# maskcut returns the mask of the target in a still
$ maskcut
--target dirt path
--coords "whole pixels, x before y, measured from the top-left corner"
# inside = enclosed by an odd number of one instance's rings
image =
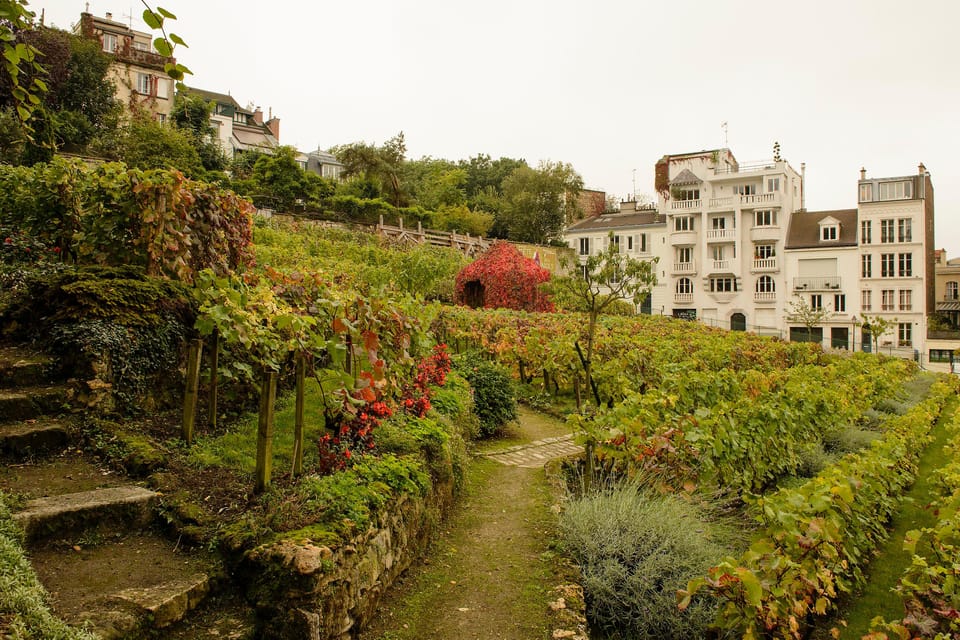
[[[547,605],[553,584],[554,557],[550,547],[557,520],[551,509],[552,497],[543,468],[525,468],[484,457],[476,460],[468,473],[466,493],[422,564],[412,568],[379,609],[380,615],[361,636],[362,640],[531,640],[550,637],[551,629]],[[520,421],[504,442],[490,444],[485,452],[502,449],[505,443],[513,446],[568,434],[563,423],[528,411],[522,411]]]

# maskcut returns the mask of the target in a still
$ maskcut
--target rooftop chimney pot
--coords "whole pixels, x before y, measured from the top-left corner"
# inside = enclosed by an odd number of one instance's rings
[[[865,180],[866,178],[866,169],[862,167],[860,171],[860,180]]]
[[[918,167],[919,171],[919,175],[923,176],[926,172],[926,168],[924,164],[924,163],[921,162]]]
[[[112,20],[112,13],[110,12],[106,12],[105,14],[105,18],[108,20]]]

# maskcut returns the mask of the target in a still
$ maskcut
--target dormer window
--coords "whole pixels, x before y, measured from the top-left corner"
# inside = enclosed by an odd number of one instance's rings
[[[837,226],[833,225],[823,226],[821,229],[821,239],[824,241],[833,241],[837,240]]]

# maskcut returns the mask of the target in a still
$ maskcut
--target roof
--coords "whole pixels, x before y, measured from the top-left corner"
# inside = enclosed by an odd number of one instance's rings
[[[279,144],[268,131],[263,131],[251,130],[246,128],[234,127],[233,131],[233,135],[239,149],[261,148],[274,148]]]
[[[566,233],[572,233],[590,231],[607,230],[654,225],[665,225],[667,221],[655,210],[646,210],[648,211],[633,212],[622,214],[603,214],[585,219],[567,228]]]
[[[683,169],[674,179],[670,181],[670,185],[699,184],[703,182],[703,181],[688,169]]]
[[[239,110],[240,106],[233,97],[228,94],[224,94],[200,89],[189,87],[185,87],[185,92],[194,95],[196,95],[208,101],[211,101],[222,104],[230,105]]]
[[[323,164],[334,164],[343,166],[334,155],[318,148],[317,150],[309,152],[308,155],[318,160]]]
[[[857,246],[857,209],[843,209],[841,210],[815,211],[803,211],[794,213],[791,218],[785,245],[785,249],[829,248],[834,247]],[[836,219],[840,224],[840,233],[837,241],[821,241],[820,236],[820,222],[827,218]]]

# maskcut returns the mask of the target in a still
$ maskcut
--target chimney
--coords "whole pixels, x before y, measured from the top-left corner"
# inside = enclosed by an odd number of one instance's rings
[[[254,111],[253,116],[254,122],[258,125],[264,125],[263,118],[263,113],[259,106],[257,106]]]
[[[273,135],[279,143],[280,137],[280,118],[273,117],[264,124],[270,130]]]
[[[105,18],[108,20],[112,20],[112,13],[110,12],[106,12],[105,14]]]
[[[926,169],[925,164],[921,162],[918,167],[920,176],[924,176],[926,173]]]
[[[866,169],[862,167],[860,171],[860,180],[866,180]]]
[[[805,162],[801,162],[801,179],[800,192],[801,204],[800,209],[805,212]]]

